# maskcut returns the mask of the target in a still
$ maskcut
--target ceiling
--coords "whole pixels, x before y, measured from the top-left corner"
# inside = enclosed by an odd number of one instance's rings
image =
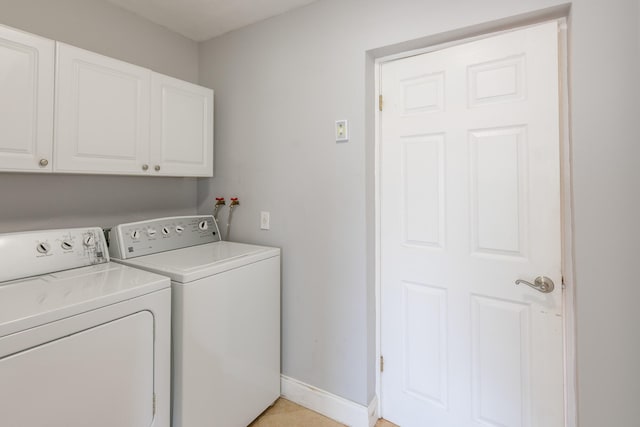
[[[173,0],[107,0],[136,14],[196,41],[203,41],[225,33],[305,5],[311,3],[316,0]]]

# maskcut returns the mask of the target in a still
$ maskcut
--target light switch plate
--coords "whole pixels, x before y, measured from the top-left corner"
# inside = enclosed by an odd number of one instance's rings
[[[346,142],[349,140],[348,127],[348,121],[346,120],[337,120],[335,123],[335,130],[336,142]]]

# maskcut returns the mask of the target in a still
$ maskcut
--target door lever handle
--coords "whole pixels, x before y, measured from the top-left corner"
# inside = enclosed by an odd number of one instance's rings
[[[545,276],[538,276],[534,281],[534,283],[531,283],[525,280],[520,279],[515,281],[515,284],[518,285],[521,283],[523,283],[543,293],[549,293],[553,291],[555,287],[553,280]]]

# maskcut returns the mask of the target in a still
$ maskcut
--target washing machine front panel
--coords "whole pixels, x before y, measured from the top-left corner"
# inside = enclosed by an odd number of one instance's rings
[[[114,427],[134,427],[151,426],[154,414],[154,318],[150,311],[143,311],[4,357],[0,359],[0,410],[3,425],[15,427]]]
[[[216,425],[227,427],[246,426],[280,396],[280,256],[184,284],[173,282],[173,323],[174,385],[173,427],[200,426],[214,414]]]

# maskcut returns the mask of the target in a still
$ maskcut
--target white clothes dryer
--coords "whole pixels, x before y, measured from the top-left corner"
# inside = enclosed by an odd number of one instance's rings
[[[114,261],[167,276],[172,279],[173,365],[172,385],[173,389],[173,427],[215,426],[226,427],[245,427],[258,416],[280,396],[280,249],[222,241],[213,216],[191,216],[158,219],[119,225],[110,231],[110,252]]]
[[[0,425],[12,427],[170,427],[170,280],[165,277],[110,262],[104,236],[100,228],[78,228],[72,229],[0,234]]]

